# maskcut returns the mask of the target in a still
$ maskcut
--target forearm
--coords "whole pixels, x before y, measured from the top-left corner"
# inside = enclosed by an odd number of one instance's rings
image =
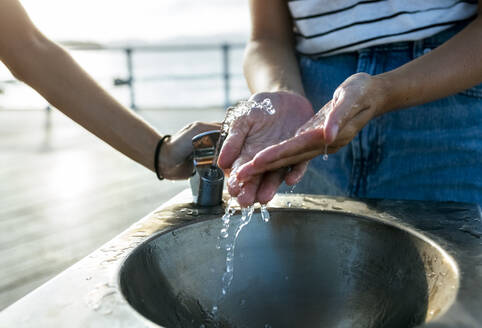
[[[59,110],[113,147],[149,169],[154,170],[153,159],[155,147],[161,136],[155,130],[131,111],[124,107],[108,94],[77,64],[65,50],[45,38],[39,38],[20,51],[15,51],[16,55],[4,59],[14,75],[32,87]]]
[[[378,114],[397,109],[417,105],[439,99],[464,90],[482,82],[482,19],[478,18],[447,42],[427,54],[412,61],[395,70],[376,76],[380,79],[382,91],[385,95],[383,103]]]
[[[244,65],[244,73],[249,87],[252,93],[263,92],[289,91],[304,95],[304,93],[297,61],[292,46],[288,44],[271,40],[253,40],[248,44],[245,56]]]

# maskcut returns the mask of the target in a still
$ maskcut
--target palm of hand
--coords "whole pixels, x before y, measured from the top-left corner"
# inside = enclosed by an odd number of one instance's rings
[[[232,124],[219,158],[220,167],[231,172],[231,178],[227,181],[230,194],[238,197],[238,201],[243,205],[249,205],[256,201],[265,202],[270,200],[284,177],[284,172],[277,171],[254,177],[240,186],[236,178],[237,169],[255,157],[257,153],[271,146],[279,143],[295,135],[296,131],[308,120],[313,116],[313,110],[311,104],[304,97],[288,92],[279,92],[275,93],[261,93],[253,96],[252,100],[260,102],[266,98],[270,99],[276,111],[271,115],[261,110],[254,110],[237,118]]]
[[[243,166],[238,173],[238,179],[247,180],[252,176],[261,174],[266,171],[297,164],[311,159],[325,152],[334,153],[351,141],[369,120],[376,116],[380,101],[379,89],[370,75],[363,73],[358,73],[347,79],[335,92],[333,99],[329,102],[311,119],[298,129],[295,136],[286,141],[262,151],[251,161]]]

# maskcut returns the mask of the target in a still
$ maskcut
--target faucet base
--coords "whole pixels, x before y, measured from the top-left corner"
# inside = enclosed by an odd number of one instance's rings
[[[198,167],[194,176],[190,178],[190,183],[193,197],[193,201],[196,205],[203,206],[215,206],[221,204],[222,198],[224,179],[224,173],[219,167],[211,166],[206,166],[202,167]]]

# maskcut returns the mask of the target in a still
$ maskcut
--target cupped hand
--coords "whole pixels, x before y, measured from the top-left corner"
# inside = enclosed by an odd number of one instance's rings
[[[299,163],[287,174],[285,168],[263,174],[251,176],[249,180],[245,180],[241,186],[236,177],[237,171],[243,164],[250,161],[261,151],[293,136],[299,128],[313,116],[314,112],[309,101],[299,94],[283,91],[269,93],[259,93],[254,95],[249,99],[260,103],[268,97],[276,111],[271,115],[260,109],[251,110],[235,119],[230,127],[228,135],[223,145],[218,161],[218,165],[227,172],[231,172],[228,181],[228,192],[236,198],[241,206],[248,206],[256,202],[265,203],[271,200],[279,186],[286,177],[287,182],[294,180],[304,172],[307,163]]]
[[[218,123],[209,123],[195,122],[186,126],[173,135],[163,143],[160,154],[159,159],[160,170],[165,178],[172,180],[187,179],[192,175],[193,169],[193,163],[191,155],[193,151],[192,142],[193,137],[200,133],[212,130],[219,130],[222,124]]]
[[[333,98],[314,116],[297,131],[294,137],[266,149],[256,155],[253,159],[238,170],[237,176],[240,181],[247,181],[254,177],[269,171],[305,162],[323,153],[334,153],[351,141],[366,124],[380,112],[384,97],[384,89],[381,82],[378,78],[365,73],[357,73],[348,78],[335,90]]]

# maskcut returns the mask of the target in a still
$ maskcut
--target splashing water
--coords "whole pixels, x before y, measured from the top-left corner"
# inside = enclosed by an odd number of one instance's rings
[[[234,254],[238,237],[243,228],[250,222],[254,211],[254,206],[241,209],[241,216],[237,221],[233,222],[232,218],[236,211],[234,207],[234,200],[232,197],[228,202],[224,215],[222,217],[222,227],[219,234],[216,246],[217,249],[224,249],[226,252],[226,264],[224,272],[222,276],[222,285],[221,294],[218,298],[218,302],[227,294],[234,276]],[[216,165],[222,143],[229,133],[232,123],[240,117],[249,115],[253,110],[260,110],[269,115],[274,115],[276,111],[269,98],[265,98],[262,102],[258,102],[251,100],[239,102],[236,106],[228,108],[224,119],[221,126],[220,136],[216,145],[212,166]],[[264,222],[268,222],[270,218],[266,205],[261,205],[261,216]],[[215,303],[212,308],[211,312],[214,316],[218,311],[218,307]]]
[[[328,155],[327,151],[328,149],[328,145],[325,145],[324,153],[323,158],[324,161],[327,161],[328,159]]]
[[[227,239],[229,236],[230,218],[234,215],[236,211],[234,207],[234,199],[230,198],[227,205],[225,212],[221,219],[223,227],[220,231],[216,247],[217,249],[221,249],[221,245],[223,240]]]
[[[234,277],[234,257],[237,240],[244,227],[250,223],[254,212],[254,205],[241,209],[241,216],[235,221],[232,219],[236,211],[234,208],[234,200],[232,197],[228,202],[225,212],[222,218],[222,223],[223,227],[220,231],[218,238],[218,243],[216,246],[217,249],[222,249],[226,251],[226,262],[225,269],[222,276],[222,284],[221,293],[218,298],[217,302],[221,301],[227,294],[230,286]],[[270,221],[270,215],[266,205],[262,204],[260,209],[261,217],[265,223]],[[215,316],[218,310],[218,305],[214,304],[211,311],[211,312]]]
[[[251,220],[254,210],[254,206],[249,206],[251,207],[241,209],[242,214],[238,222],[234,222],[234,228],[233,226],[234,233],[228,242],[225,246],[225,249],[227,253],[226,260],[226,266],[225,271],[222,277],[223,286],[221,291],[223,296],[226,295],[233,279],[234,275],[234,267],[233,263],[236,244],[239,234],[242,230]]]
[[[222,143],[229,133],[230,128],[233,122],[240,117],[249,115],[252,111],[256,110],[260,110],[269,115],[274,115],[276,111],[269,98],[265,98],[262,102],[257,102],[253,100],[241,101],[235,106],[230,107],[226,110],[226,114],[224,119],[221,125],[220,136],[217,142],[214,155],[213,162],[214,166],[217,162],[217,161]]]

